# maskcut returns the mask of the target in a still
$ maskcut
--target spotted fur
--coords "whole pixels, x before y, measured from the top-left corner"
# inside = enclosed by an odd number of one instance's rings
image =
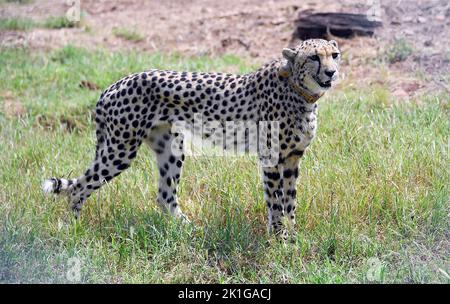
[[[273,61],[252,73],[241,75],[216,73],[183,72],[159,70],[152,70],[127,76],[114,84],[102,93],[96,107],[96,131],[97,143],[94,161],[84,174],[75,179],[52,178],[44,181],[43,190],[49,193],[67,193],[71,207],[78,217],[84,202],[93,192],[128,168],[143,142],[155,152],[160,176],[157,203],[176,217],[187,219],[181,210],[177,198],[177,187],[181,178],[184,155],[175,155],[172,150],[173,143],[182,144],[182,140],[177,141],[177,134],[170,131],[176,121],[192,121],[197,113],[206,121],[242,121],[246,122],[277,121],[280,125],[278,162],[273,166],[261,168],[266,203],[268,208],[269,229],[283,238],[287,238],[287,232],[282,222],[283,216],[295,224],[296,194],[296,184],[299,174],[299,161],[315,135],[317,127],[317,100],[338,77],[339,50],[336,42],[316,39],[302,42],[295,48],[282,50],[283,58]]]

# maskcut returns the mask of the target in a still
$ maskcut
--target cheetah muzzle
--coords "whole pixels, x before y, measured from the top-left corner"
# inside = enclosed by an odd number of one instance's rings
[[[187,219],[180,209],[177,197],[177,187],[180,181],[185,154],[173,152],[173,144],[184,144],[172,128],[174,124],[180,121],[193,123],[194,117],[201,115],[204,121],[219,121],[222,125],[230,121],[250,122],[259,125],[263,122],[278,122],[278,147],[276,161],[270,165],[261,165],[265,199],[268,209],[268,230],[285,239],[289,236],[283,219],[295,225],[296,195],[296,184],[299,174],[299,161],[315,136],[317,125],[317,101],[332,85],[338,78],[340,53],[336,42],[317,39],[303,41],[295,48],[285,48],[282,52],[282,58],[271,62],[254,72],[243,75],[212,73],[166,71],[155,69],[127,76],[112,85],[102,93],[96,106],[96,135],[97,139],[95,159],[82,176],[73,179],[53,178],[44,181],[43,190],[47,193],[63,193],[68,195],[71,208],[78,217],[85,201],[93,192],[128,168],[142,143],[146,143],[155,153],[159,171],[159,180],[157,202],[164,210],[179,218]],[[260,135],[253,133],[245,138]],[[264,159],[258,149],[259,159]]]

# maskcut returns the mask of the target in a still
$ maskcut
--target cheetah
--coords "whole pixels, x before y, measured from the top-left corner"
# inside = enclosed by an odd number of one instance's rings
[[[239,121],[259,123],[265,121],[277,121],[279,127],[277,160],[272,166],[262,166],[262,182],[264,189],[264,198],[268,208],[268,231],[286,240],[288,236],[285,220],[290,224],[295,224],[296,197],[296,183],[299,176],[299,161],[315,136],[317,127],[317,100],[337,81],[340,53],[337,42],[333,40],[312,39],[301,42],[294,48],[283,48],[281,58],[271,62],[254,72],[242,75],[200,72],[182,72],[154,69],[130,75],[113,84],[102,93],[96,106],[96,135],[97,141],[94,161],[84,174],[75,179],[53,178],[45,180],[42,186],[44,193],[67,194],[71,208],[78,219],[85,201],[93,192],[128,168],[143,142],[155,152],[159,173],[157,204],[175,217],[189,221],[181,210],[177,197],[177,187],[180,181],[185,153],[174,153],[173,147],[184,142],[172,128],[177,121],[192,122],[195,115],[201,115],[204,121]]]

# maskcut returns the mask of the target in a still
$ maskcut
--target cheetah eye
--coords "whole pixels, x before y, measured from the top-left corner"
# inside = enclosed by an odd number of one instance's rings
[[[308,58],[311,59],[313,61],[319,61],[320,59],[318,55],[313,55]]]
[[[339,56],[339,53],[332,53],[332,58],[335,59]]]

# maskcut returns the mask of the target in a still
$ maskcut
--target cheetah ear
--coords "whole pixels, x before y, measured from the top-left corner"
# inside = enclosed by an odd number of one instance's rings
[[[296,55],[297,57],[297,53],[295,50],[287,48],[284,48],[282,52],[283,57],[287,60],[286,64],[280,67],[279,71],[279,75],[283,77],[289,77],[292,73],[292,66],[294,63]]]
[[[293,63],[297,54],[298,53],[294,50],[289,48],[284,48],[282,52],[283,57],[289,61],[289,62]]]
[[[338,48],[338,43],[334,40],[330,40],[329,42],[334,46],[337,48]]]

